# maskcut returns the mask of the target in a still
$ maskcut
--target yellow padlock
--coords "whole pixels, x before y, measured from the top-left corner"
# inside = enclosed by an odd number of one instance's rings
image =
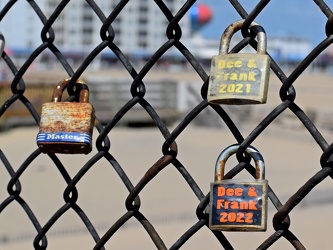
[[[266,54],[267,42],[266,35],[263,29],[257,33],[258,43],[257,50],[257,54],[240,53],[232,54],[228,54],[229,46],[232,35],[242,28],[244,20],[240,20],[228,26],[224,32],[221,39],[219,55],[212,57],[207,99],[211,104],[233,104],[237,105],[248,104],[259,104],[266,103],[268,89],[270,69],[270,57]],[[253,21],[249,27],[260,25],[254,22]]]

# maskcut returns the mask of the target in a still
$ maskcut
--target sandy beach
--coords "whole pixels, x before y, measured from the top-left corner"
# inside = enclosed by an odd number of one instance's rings
[[[283,203],[321,168],[319,161],[322,151],[302,125],[290,112],[286,111],[282,116],[280,122],[273,122],[252,144],[260,151],[265,160],[266,178],[273,189]],[[196,209],[199,201],[174,165],[169,165],[158,174],[140,193],[141,204],[140,211],[150,220],[169,249],[189,228],[197,222]],[[77,203],[95,226],[100,238],[126,212],[125,203],[128,192],[111,164],[106,159],[100,159],[82,178],[77,185],[79,196]],[[216,159],[223,149],[236,142],[230,131],[225,128],[199,127],[191,124],[176,140],[178,147],[178,159],[192,176],[204,194],[208,193],[213,179]],[[162,155],[163,137],[156,128],[135,128],[117,127],[109,133],[111,144],[110,153],[119,163],[133,184],[135,186],[145,173]],[[307,249],[329,250],[332,219],[331,213],[333,200],[331,179],[327,179],[315,187],[308,196],[291,213],[291,230]],[[64,204],[63,193],[66,183],[53,162],[45,155],[40,155],[29,164],[19,179],[22,187],[21,196],[33,211],[42,227],[56,211]],[[321,127],[322,121],[330,121],[330,116],[331,94],[330,77],[304,75],[295,84],[298,94],[296,103],[305,110],[312,109],[316,115],[316,124],[329,144],[333,139],[332,132]],[[29,250],[34,248],[32,244],[36,232],[31,222],[18,203],[14,201],[0,213],[0,250]],[[67,249],[76,250],[92,249],[94,245],[93,239],[87,232],[83,223],[75,212],[70,210],[60,217],[47,234],[49,250]],[[21,127],[0,133],[0,148],[15,171],[37,147],[35,139],[38,131],[38,127]],[[157,249],[140,223],[132,218],[106,243],[106,249]],[[274,232],[272,225],[272,217],[276,210],[269,200],[268,207],[268,232],[250,233],[228,232],[224,233],[235,249],[255,249]],[[207,228],[202,228],[180,249],[222,249],[215,237]],[[88,155],[58,155],[68,173],[73,178],[83,165],[97,153],[96,148]],[[257,114],[259,121],[281,102],[278,95],[279,81],[273,77],[271,83],[267,105],[258,106]],[[0,161],[0,202],[8,198],[7,186],[11,176]],[[256,127],[256,123],[238,124],[244,138]],[[280,239],[269,249],[294,249],[288,241]],[[227,161],[227,171],[237,163],[234,156]],[[237,178],[249,178],[248,173],[241,173]],[[94,136],[95,141],[98,133],[95,129]],[[173,130],[178,123],[168,129]]]
[[[280,130],[276,127],[267,130],[254,144],[264,156],[266,167],[266,178],[283,203],[302,185],[320,169],[319,160],[321,153],[319,147],[315,145],[305,131],[292,132]],[[199,201],[174,166],[169,165],[151,182],[146,187],[140,195],[142,204],[140,210],[153,224],[168,248],[189,228],[197,221],[195,210]],[[96,227],[100,236],[126,211],[124,203],[128,192],[113,169],[107,161],[101,159],[88,172],[77,185],[79,196],[78,203]],[[179,151],[178,158],[190,173],[205,194],[209,192],[209,184],[213,181],[215,161],[222,148],[235,142],[230,132],[224,129],[211,129],[190,126],[177,140]],[[162,156],[161,147],[164,140],[155,128],[130,129],[126,128],[117,128],[109,134],[112,146],[110,151],[123,168],[133,184],[137,183],[149,167]],[[34,212],[40,223],[44,225],[50,216],[64,204],[62,193],[66,185],[53,163],[44,155],[40,155],[21,176],[22,196]],[[308,249],[328,249],[330,226],[333,221],[328,215],[332,207],[332,203],[314,204],[313,200],[324,200],[333,198],[329,193],[332,187],[331,180],[326,180],[317,186],[305,201],[291,213],[291,229]],[[10,204],[1,214],[0,238],[7,237],[11,240],[6,244],[1,243],[1,249],[7,250],[18,249],[31,249],[35,231],[31,223],[18,204]],[[61,217],[50,231],[48,239],[48,249],[92,249],[93,243],[91,236],[84,232],[84,225],[73,211],[69,211]],[[14,129],[0,135],[1,148],[15,170],[36,148],[35,139],[37,127]],[[131,219],[126,227],[118,231],[108,244],[106,249],[156,249],[143,228],[135,219]],[[268,230],[264,233],[225,233],[236,249],[254,249],[273,232],[271,220],[275,209],[269,201]],[[182,249],[219,249],[219,244],[207,228],[203,228],[184,245]],[[72,177],[96,151],[94,150],[90,156],[59,156],[65,167]],[[2,202],[8,195],[6,191],[9,177],[1,162],[0,175],[0,198]],[[281,239],[270,249],[294,249],[286,240]],[[230,157],[230,169],[236,161]],[[23,142],[18,147],[17,139]]]

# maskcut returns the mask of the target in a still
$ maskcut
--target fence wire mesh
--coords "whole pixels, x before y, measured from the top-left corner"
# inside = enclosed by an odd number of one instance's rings
[[[166,5],[167,1],[155,0],[157,6],[168,21],[165,28],[166,34],[165,43],[140,67],[133,65],[121,48],[117,46],[113,22],[131,0],[121,0],[117,3],[111,13],[106,13],[98,6],[98,1],[88,0],[86,2],[100,20],[100,43],[88,53],[84,60],[74,69],[54,42],[57,35],[52,26],[70,1],[58,1],[51,16],[46,16],[35,1],[27,1],[43,24],[41,31],[41,45],[35,48],[22,65],[18,66],[14,63],[10,54],[4,51],[1,58],[12,73],[10,88],[11,96],[0,104],[0,117],[5,117],[7,111],[16,103],[22,103],[38,125],[40,120],[39,111],[25,95],[29,88],[24,79],[37,57],[47,50],[53,54],[71,79],[68,89],[69,100],[73,100],[75,95],[74,84],[99,54],[105,49],[113,52],[131,78],[127,90],[131,95],[126,104],[119,108],[113,117],[108,117],[106,123],[96,122],[95,147],[98,151],[88,157],[86,163],[71,176],[61,157],[55,154],[48,154],[51,163],[61,176],[66,185],[58,188],[64,193],[61,207],[53,207],[52,214],[38,216],[40,209],[25,199],[24,190],[30,184],[21,185],[22,179],[29,174],[31,164],[42,155],[37,147],[30,152],[20,152],[19,144],[26,142],[18,142],[17,154],[28,154],[26,160],[17,166],[12,164],[4,151],[0,151],[1,167],[10,177],[7,186],[7,193],[4,197],[5,190],[0,191],[4,199],[0,201],[0,227],[11,227],[1,222],[1,217],[5,217],[8,210],[24,211],[36,233],[20,236],[23,240],[30,241],[35,249],[48,249],[49,236],[59,220],[64,220],[74,213],[85,227],[82,231],[89,233],[94,242],[94,249],[113,249],[112,244],[106,245],[123,229],[133,225],[130,221],[137,221],[135,229],[141,228],[146,232],[157,249],[178,249],[193,238],[202,230],[207,230],[212,234],[220,246],[225,249],[234,249],[232,242],[228,240],[229,234],[208,230],[208,218],[209,193],[204,193],[191,175],[191,167],[183,165],[178,156],[177,139],[184,133],[199,114],[208,109],[212,109],[211,115],[219,117],[229,130],[235,141],[240,144],[237,156],[239,163],[224,177],[233,178],[245,169],[254,176],[254,168],[244,156],[245,149],[254,143],[275,119],[288,112],[303,124],[311,138],[318,146],[322,152],[318,167],[305,170],[311,172],[313,176],[303,183],[283,204],[274,192],[273,187],[269,187],[269,201],[275,208],[272,222],[274,232],[258,245],[257,249],[266,249],[275,246],[283,237],[294,249],[306,249],[291,228],[290,214],[317,185],[333,176],[332,171],[333,163],[331,159],[333,144],[326,140],[305,111],[296,102],[296,88],[293,84],[313,62],[333,41],[332,11],[323,0],[314,0],[314,8],[319,7],[327,21],[326,27],[317,27],[326,30],[327,37],[314,48],[288,76],[272,57],[270,67],[281,83],[279,90],[280,103],[270,111],[247,136],[243,135],[224,106],[209,104],[206,100],[209,76],[194,55],[182,42],[182,30],[179,23],[196,0],[189,0],[178,10],[173,13]],[[190,112],[183,116],[173,129],[169,128],[146,96],[149,91],[145,85],[145,78],[166,52],[173,48],[177,49],[192,67],[194,73],[198,75],[202,84],[199,100]],[[164,168],[174,168],[179,172],[182,181],[188,185],[198,201],[197,206],[191,208],[197,219],[189,219],[193,224],[184,231],[171,245],[167,245],[159,232],[154,225],[154,218],[145,215],[143,207],[145,202],[140,200],[140,195],[144,194],[152,180],[163,177]],[[138,182],[132,182],[123,166],[112,153],[112,132],[134,106],[141,106],[164,139],[161,145],[163,155],[154,164],[142,171]],[[91,220],[92,215],[87,213],[78,201],[80,196],[87,194],[80,191],[79,185],[94,171],[94,166],[101,162],[113,168],[118,177],[109,179],[110,183],[120,180],[128,191],[122,198],[127,210],[113,222],[103,224],[103,230]],[[269,4],[269,0],[262,0],[248,13],[238,1],[230,0],[229,4],[238,12],[240,19],[245,19],[241,31],[244,39],[231,51],[236,53],[249,44],[255,49],[258,43],[252,38],[255,31],[248,28]],[[15,7],[17,0],[9,0],[0,13],[0,21]],[[95,206],[103,206],[103,202],[113,202],[112,196],[105,197],[96,195]],[[186,215],[174,214],[164,219],[164,223],[174,220],[187,219]],[[38,190],[48,204],[53,197],[43,193],[43,185]],[[0,239],[0,245],[9,244],[11,240],[4,235]],[[213,168],[207,169],[205,165],[203,171],[213,172]],[[177,206],[177,201],[172,201],[169,206]],[[68,248],[65,243],[61,248]],[[144,139],[140,144],[145,144]],[[107,212],[103,217],[108,217]],[[129,241],[132,236],[127,236]]]

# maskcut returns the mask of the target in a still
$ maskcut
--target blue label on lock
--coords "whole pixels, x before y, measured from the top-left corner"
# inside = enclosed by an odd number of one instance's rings
[[[72,132],[39,132],[37,136],[37,143],[54,142],[58,142],[77,143],[85,143],[90,145],[91,137],[90,135],[86,133]]]

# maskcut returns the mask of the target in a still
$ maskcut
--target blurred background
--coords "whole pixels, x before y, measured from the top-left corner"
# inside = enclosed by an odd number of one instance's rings
[[[283,204],[320,169],[321,149],[299,119],[287,108],[263,132],[252,144],[263,154],[266,164],[266,177]],[[325,29],[327,18],[313,1],[295,0],[280,0],[269,3],[255,20],[265,28],[267,35],[267,51],[286,74],[290,74],[315,47],[326,38]],[[201,91],[203,80],[180,51],[172,46],[157,62],[143,79],[147,91],[145,96],[171,132],[202,100]],[[168,247],[198,221],[195,210],[200,202],[174,166],[168,166],[141,192],[142,206],[140,210],[154,225]],[[179,153],[177,157],[190,173],[205,195],[209,192],[209,184],[213,181],[215,162],[220,152],[226,147],[237,142],[235,138],[219,115],[210,108],[205,108],[177,138]],[[115,43],[128,59],[138,73],[159,48],[169,40],[166,33],[169,22],[154,1],[136,0],[129,2],[112,23],[115,36]],[[109,135],[112,145],[110,151],[135,185],[149,168],[162,156],[161,148],[165,140],[147,112],[140,105],[136,105],[124,115]],[[194,56],[209,76],[211,57],[218,54],[221,36],[227,26],[241,18],[232,5],[228,1],[199,0],[180,21],[182,32],[181,41]],[[101,237],[127,211],[124,204],[128,191],[108,161],[102,159],[93,166],[77,185],[79,196],[78,203],[95,226]],[[90,100],[96,111],[97,118],[104,124],[108,123],[132,96],[129,90],[133,79],[113,52],[107,47],[89,65],[81,77],[88,84],[90,91]],[[100,34],[102,23],[86,1],[70,1],[52,25],[55,36],[54,44],[75,71],[102,40]],[[332,80],[333,68],[333,49],[330,45],[310,65],[293,84],[297,90],[297,102],[328,142],[333,140]],[[21,195],[34,212],[42,227],[64,203],[63,192],[67,185],[54,163],[45,155],[40,155],[29,164],[20,178],[22,189]],[[292,212],[292,230],[305,246],[311,249],[330,249],[330,226],[333,222],[330,213],[333,199],[331,180],[325,179]],[[43,24],[27,1],[17,1],[1,19],[0,30],[6,39],[5,51],[17,69],[21,68],[34,51],[42,44],[41,35]],[[36,122],[21,101],[17,100],[0,116],[0,152],[4,154],[16,172],[37,147],[35,139],[38,132]],[[53,88],[61,80],[68,77],[68,73],[58,59],[48,48],[33,60],[23,77],[26,88],[24,95],[39,113],[42,104],[51,100]],[[37,233],[31,222],[18,203],[13,202],[0,212],[0,250],[33,249],[32,242]],[[77,214],[70,210],[58,220],[47,234],[49,243],[48,249],[92,249],[95,243]],[[282,102],[279,93],[281,82],[275,74],[271,73],[267,105],[223,106],[244,137],[250,134],[267,115]],[[157,249],[138,221],[132,218],[107,242],[107,249]],[[268,229],[267,233],[225,233],[235,249],[254,249],[275,231],[272,226],[272,218],[276,210],[269,201]],[[221,245],[207,228],[203,228],[184,245],[182,249],[220,249]],[[0,105],[6,106],[6,101],[13,95],[11,84],[15,75],[1,58],[0,63]],[[95,146],[92,154],[85,156],[58,156],[72,179],[89,159],[98,152]],[[0,202],[7,200],[11,177],[2,160],[0,164]],[[48,19],[56,9],[60,0],[35,0]],[[98,4],[106,18],[118,4],[119,0],[99,0]],[[164,0],[174,16],[186,1],[182,0]],[[269,249],[295,249],[287,240],[281,239]],[[239,1],[249,14],[259,1]],[[239,32],[232,37],[231,47],[243,38]],[[240,53],[256,53],[248,45]],[[228,170],[236,164],[236,159],[230,159]],[[9,2],[1,0],[0,5],[1,9]],[[99,133],[95,128],[94,143]],[[247,173],[240,174],[247,177]]]

